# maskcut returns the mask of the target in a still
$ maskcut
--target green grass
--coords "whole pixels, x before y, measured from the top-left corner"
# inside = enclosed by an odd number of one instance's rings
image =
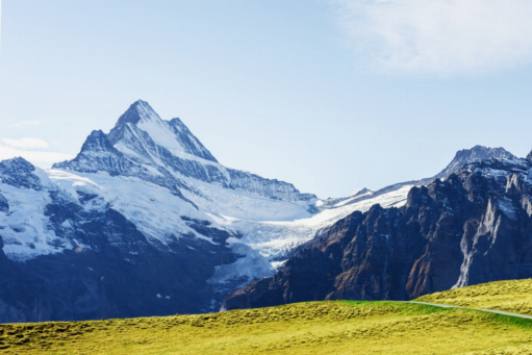
[[[456,305],[479,308],[491,308],[511,312],[523,314],[532,315],[532,279],[521,280],[500,281],[482,284],[433,294],[421,297],[418,300],[426,302]]]
[[[0,353],[13,354],[236,354],[532,354],[532,321],[518,320],[508,317],[462,309],[445,309],[424,305],[393,302],[330,301],[300,303],[276,307],[196,315],[81,322],[59,322],[0,325]],[[475,302],[475,292],[481,292],[483,302],[489,300],[489,295],[484,292],[485,285],[470,288],[460,297],[454,296],[455,291],[424,297],[424,301],[438,303],[451,303],[439,301],[451,299],[445,294],[451,294],[462,302]],[[498,302],[504,305],[513,304],[514,293],[509,293],[505,299],[498,292],[499,287],[508,290],[507,284],[489,284]],[[512,282],[511,290],[525,290],[528,286],[528,293],[532,293],[532,285],[530,280]],[[473,291],[478,287],[483,291]]]

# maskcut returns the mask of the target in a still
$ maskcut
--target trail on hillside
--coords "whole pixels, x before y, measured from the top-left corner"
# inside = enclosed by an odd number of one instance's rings
[[[444,304],[438,304],[426,302],[416,301],[406,301],[406,303],[425,305],[430,306],[442,308],[455,309],[463,309],[476,311],[489,313],[523,319],[532,320],[532,315],[528,315],[510,312],[493,309],[479,308],[470,307],[454,305]]]

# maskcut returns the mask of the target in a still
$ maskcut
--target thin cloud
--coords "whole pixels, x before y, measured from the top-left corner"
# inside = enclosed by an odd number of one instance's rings
[[[359,59],[383,69],[394,71],[450,74],[488,72],[524,65],[532,62],[532,22],[529,17],[532,12],[532,1],[526,0],[334,0],[342,24]]]
[[[4,143],[3,140],[0,140],[0,160],[10,159],[17,157],[22,157],[26,159],[36,165],[42,168],[49,168],[53,163],[70,159],[73,157],[71,155],[53,151],[31,150],[18,148]]]
[[[37,127],[41,125],[41,121],[35,120],[22,120],[24,121],[19,121],[11,123],[10,126],[12,128],[24,128]]]
[[[38,138],[30,138],[27,137],[23,138],[14,138],[16,139],[8,138],[4,138],[0,140],[3,144],[13,148],[19,149],[30,150],[38,150],[47,149],[49,146],[48,142],[42,139]]]

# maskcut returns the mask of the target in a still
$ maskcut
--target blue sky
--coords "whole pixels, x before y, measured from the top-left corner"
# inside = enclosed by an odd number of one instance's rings
[[[479,144],[504,147],[522,157],[532,148],[532,25],[528,19],[532,6],[528,0],[471,0],[465,3],[449,0],[335,0],[265,1],[77,0],[2,0],[1,4],[0,93],[0,157],[22,154],[40,165],[74,155],[92,129],[109,130],[129,104],[139,98],[146,100],[165,118],[179,116],[223,164],[292,182],[302,190],[316,193],[323,197],[347,195],[362,187],[377,188],[399,181],[430,176],[442,169],[458,149]]]

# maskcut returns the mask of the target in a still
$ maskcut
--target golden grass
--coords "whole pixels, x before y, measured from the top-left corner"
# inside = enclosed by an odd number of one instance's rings
[[[278,307],[200,315],[83,322],[53,323],[41,323],[1,326],[1,346],[6,354],[259,354],[263,353],[282,354],[398,354],[517,353],[532,354],[532,326],[514,324],[496,316],[463,310],[444,310],[426,306],[383,302],[360,303],[338,302],[317,302],[296,304]]]
[[[424,305],[388,302],[366,302],[337,301],[333,302],[309,302],[276,307],[196,315],[75,322],[56,322],[0,325],[0,354],[153,354],[324,354],[532,354],[532,321],[512,319],[508,317],[461,309],[442,309]],[[468,302],[476,302],[480,294],[486,302],[490,295],[484,292],[486,286],[493,290],[496,300],[501,304],[512,304],[515,294],[524,295],[527,286],[530,294],[532,284],[529,280],[512,282],[512,284],[496,283],[464,289],[463,297],[453,296],[457,291],[447,292],[460,302],[466,302],[467,297],[471,298]],[[443,293],[421,298],[426,301],[437,303],[450,303]],[[508,293],[505,299],[499,291],[499,287]]]
[[[532,315],[532,279],[526,279],[524,280],[498,281],[442,292],[436,293],[421,297],[417,300],[426,302],[456,305],[479,308],[489,308],[523,314]]]

